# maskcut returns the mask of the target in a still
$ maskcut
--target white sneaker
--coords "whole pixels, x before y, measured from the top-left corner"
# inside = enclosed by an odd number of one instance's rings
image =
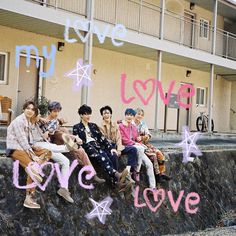
[[[39,209],[42,207],[33,199],[31,194],[27,194],[23,205],[24,207],[32,209]]]
[[[61,188],[57,191],[58,195],[59,195],[65,199],[67,201],[71,203],[74,203],[74,200],[71,198],[70,193],[67,189],[63,188]]]
[[[38,171],[31,166],[27,166],[29,167],[25,168],[26,173],[30,176],[29,172],[27,168],[30,168],[31,172],[31,173],[35,178],[37,181],[41,183],[43,180],[43,179],[38,172]]]

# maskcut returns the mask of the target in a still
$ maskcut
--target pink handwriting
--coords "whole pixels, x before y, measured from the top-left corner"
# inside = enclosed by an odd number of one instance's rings
[[[30,162],[28,166],[26,168],[29,175],[34,182],[41,190],[45,191],[46,188],[48,184],[51,180],[53,176],[54,172],[54,167],[53,163],[49,162],[44,163],[40,165],[38,163],[34,162]],[[43,177],[45,177],[45,174],[43,172],[43,168],[48,165],[51,166],[51,170],[49,175],[44,183],[44,184],[39,183],[35,177],[33,173],[32,168],[33,168],[38,171],[39,174]]]
[[[78,165],[78,161],[76,160],[73,161],[66,176],[63,176],[60,170],[59,165],[60,164],[56,163],[47,162],[41,165],[35,162],[31,162],[26,169],[27,172],[30,176],[34,182],[28,185],[22,186],[19,185],[19,162],[17,159],[13,164],[13,184],[14,184],[16,188],[22,189],[26,189],[31,188],[38,186],[40,189],[44,191],[51,180],[54,174],[54,173],[56,169],[57,177],[61,187],[67,188],[69,179],[76,166]],[[90,180],[95,174],[94,168],[91,166],[87,165],[82,168],[79,172],[78,177],[78,181],[81,187],[85,188],[86,189],[92,189],[94,188],[93,184],[87,185],[83,183],[82,179],[82,175],[85,171],[86,175],[86,177],[85,175],[86,180]],[[51,169],[49,176],[47,176],[45,181],[44,184],[39,183],[34,174],[36,170],[42,177],[46,177],[43,171],[43,168],[48,165],[50,165]]]
[[[144,105],[147,105],[152,97],[155,91],[156,83],[155,79],[149,79],[145,81],[137,80],[136,79],[133,83],[133,87],[135,92],[138,96]],[[145,92],[147,89],[147,85],[149,82],[152,86],[151,91],[147,98],[145,99],[142,94],[141,92],[140,94],[140,90],[139,88],[141,86],[141,87]],[[138,86],[139,85],[140,85],[139,87]]]
[[[169,105],[170,96],[173,90],[175,83],[175,81],[171,80],[168,90],[166,98],[163,90],[162,83],[152,78],[144,81],[140,80],[134,80],[133,83],[133,88],[136,94],[144,105],[148,105],[149,102],[153,96],[155,92],[156,87],[158,87],[159,93],[161,98],[165,105]],[[186,104],[182,102],[181,103],[181,98],[187,98],[191,97],[195,95],[195,88],[190,84],[185,84],[180,87],[178,91],[177,98],[177,103],[178,103],[180,107],[186,108],[190,108],[193,104]],[[125,85],[127,77],[125,73],[121,74],[121,99],[123,103],[128,104],[132,102],[137,97],[133,96],[128,98],[126,98],[126,87]],[[148,85],[150,85],[150,92],[148,92]],[[144,97],[143,92],[145,92],[146,96],[146,98]],[[190,89],[190,92],[184,92],[189,89]]]
[[[165,199],[165,190],[163,189],[155,189],[147,188],[143,191],[143,195],[145,200],[145,203],[139,203],[138,194],[139,196],[139,186],[136,186],[135,190],[134,205],[134,206],[138,208],[142,208],[147,206],[152,212],[156,212],[157,210],[162,204]],[[187,194],[187,196],[185,200],[185,208],[186,212],[190,214],[194,214],[198,211],[198,207],[191,209],[190,206],[194,206],[198,204],[200,202],[200,198],[198,194],[194,192],[192,192]],[[170,191],[166,192],[171,205],[174,212],[177,212],[179,208],[180,203],[184,194],[184,190],[181,190],[176,200],[174,200],[172,192]],[[152,193],[155,203],[156,201],[156,206],[152,205],[147,194],[148,191]],[[157,197],[160,196],[160,199]]]

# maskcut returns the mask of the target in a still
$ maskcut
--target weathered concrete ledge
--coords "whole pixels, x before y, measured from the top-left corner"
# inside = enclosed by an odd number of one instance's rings
[[[166,236],[224,236],[235,236],[236,234],[236,226],[233,226],[229,227],[225,227],[215,228],[207,229],[203,231],[195,232],[183,234],[179,234],[163,235]]]
[[[52,181],[48,186],[45,192],[39,193],[39,199],[41,203],[42,209],[38,210],[32,210],[26,209],[22,206],[24,198],[25,191],[17,189],[13,186],[12,179],[12,160],[8,158],[0,158],[0,235],[76,235],[153,235],[174,234],[197,231],[216,226],[224,213],[236,208],[236,150],[232,150],[222,151],[218,150],[213,152],[211,151],[203,152],[203,156],[197,158],[193,163],[182,164],[182,153],[178,152],[168,152],[168,172],[174,179],[166,186],[161,186],[167,190],[171,190],[175,200],[182,189],[185,192],[178,211],[175,214],[167,198],[156,213],[152,213],[147,207],[143,208],[135,208],[133,196],[120,194],[107,183],[102,185],[96,185],[94,190],[86,190],[81,188],[78,184],[77,176],[79,168],[76,169],[70,179],[70,190],[75,201],[74,205],[68,204],[56,195],[58,183],[55,176]],[[97,219],[91,220],[86,220],[85,215],[94,208],[88,198],[90,197],[97,201],[100,201],[109,195],[113,198],[113,202],[111,206],[112,214],[107,217],[105,225],[102,225]],[[185,212],[185,207],[184,200],[189,192],[197,192],[201,199],[198,205],[199,209],[197,213],[192,215]],[[142,190],[147,182],[146,176],[142,174],[140,188]],[[22,170],[20,180],[24,184],[25,177]],[[144,202],[143,196],[139,194],[139,201]],[[154,207],[155,202],[151,201]]]

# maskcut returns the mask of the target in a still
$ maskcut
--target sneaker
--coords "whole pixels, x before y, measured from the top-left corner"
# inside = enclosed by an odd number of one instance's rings
[[[166,182],[166,179],[162,176],[164,175],[156,175],[156,182],[158,183],[162,183]]]
[[[121,183],[125,182],[126,177],[129,173],[127,169],[124,169],[121,174],[120,178],[119,179],[120,184]]]
[[[138,182],[140,182],[140,172],[138,172],[134,171],[132,174],[133,179]]]
[[[121,183],[119,187],[119,194],[121,192],[125,192],[129,190],[130,188],[131,190],[132,184],[131,182],[126,182],[128,183]]]
[[[41,207],[33,198],[32,194],[27,194],[25,199],[24,202],[23,206],[27,208],[34,209],[40,209]]]
[[[62,134],[62,138],[64,142],[64,143],[69,151],[73,151],[77,149],[78,149],[78,145],[73,141],[74,140],[70,137],[71,136],[65,133]]]
[[[29,167],[25,168],[26,173],[30,176],[31,175],[33,175],[36,180],[40,183],[43,182],[43,179],[38,172],[38,171],[33,168],[33,166],[27,166]],[[31,172],[30,170],[31,173],[29,175],[29,172],[27,168],[30,168]]]
[[[149,197],[153,196],[153,192],[152,191],[148,191],[147,194],[148,198]],[[153,191],[158,190],[157,188],[151,188]]]
[[[169,181],[173,178],[172,177],[165,175],[161,175],[161,176],[165,181]]]
[[[135,182],[132,178],[129,172],[127,176],[126,175],[126,180],[132,184],[135,184]]]
[[[61,188],[57,191],[58,195],[59,195],[65,199],[67,201],[71,203],[74,203],[74,200],[71,198],[70,193],[67,189],[63,188]]]
[[[96,180],[96,182],[101,184],[106,182],[105,179],[99,178],[96,174],[93,179],[95,182]]]

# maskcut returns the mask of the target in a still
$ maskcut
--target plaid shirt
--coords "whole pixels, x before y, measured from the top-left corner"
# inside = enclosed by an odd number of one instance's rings
[[[20,115],[15,119],[14,119],[8,127],[7,132],[7,149],[26,150],[24,151],[31,149],[30,143],[32,143],[32,138],[29,125],[30,125],[24,113]]]

